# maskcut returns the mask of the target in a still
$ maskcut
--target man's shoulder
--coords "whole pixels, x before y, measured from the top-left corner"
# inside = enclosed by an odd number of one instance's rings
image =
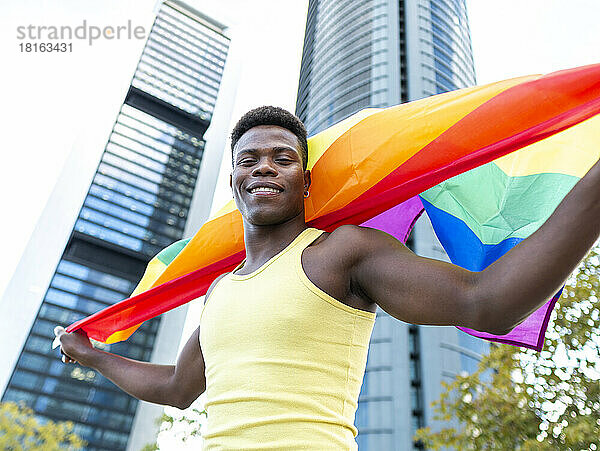
[[[374,239],[377,242],[394,237],[380,230],[368,227],[349,224],[340,226],[333,231],[330,235],[334,240],[344,242],[348,245],[354,244],[359,245],[372,243]],[[354,240],[350,242],[345,240]]]
[[[342,225],[330,233],[327,240],[328,247],[333,250],[352,255],[357,256],[368,254],[382,248],[395,244],[395,245],[402,244],[392,236],[387,233],[380,230],[362,226],[352,225]]]
[[[206,293],[205,296],[206,300],[208,298],[215,287],[219,281],[227,275],[229,274],[229,272],[219,275],[217,278],[216,277],[208,288]]]

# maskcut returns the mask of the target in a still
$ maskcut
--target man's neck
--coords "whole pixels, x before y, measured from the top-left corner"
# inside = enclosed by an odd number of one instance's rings
[[[304,218],[304,211],[301,214],[283,223],[272,225],[256,225],[248,223],[244,220],[244,235],[246,254],[246,260],[243,271],[244,273],[255,270],[275,255],[283,250],[303,231],[308,228]]]

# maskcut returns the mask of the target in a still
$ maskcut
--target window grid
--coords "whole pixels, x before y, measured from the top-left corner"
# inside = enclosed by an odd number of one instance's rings
[[[176,214],[182,218],[186,216],[189,203],[183,204],[174,204],[175,200],[170,199],[147,191],[137,186],[124,182],[119,179],[109,175],[98,173],[95,178],[94,183],[102,187],[109,189],[113,189],[117,192],[125,196],[132,196],[136,200],[145,202],[149,206],[167,211],[172,214]]]

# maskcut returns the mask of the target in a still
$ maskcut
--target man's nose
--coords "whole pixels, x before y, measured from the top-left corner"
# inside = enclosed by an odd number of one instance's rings
[[[277,171],[275,167],[274,162],[267,158],[262,158],[255,167],[252,172],[252,175],[256,176],[265,175],[277,175]]]

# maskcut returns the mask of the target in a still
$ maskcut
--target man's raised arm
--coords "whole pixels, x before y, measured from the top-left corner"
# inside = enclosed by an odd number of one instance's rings
[[[418,324],[456,325],[497,334],[506,334],[549,299],[561,286],[596,241],[600,233],[600,160],[588,172],[573,188],[543,225],[535,232],[483,271],[471,272],[450,264],[416,256],[394,238],[380,231],[364,228],[351,230],[357,243],[355,261],[351,272],[353,281],[366,297],[396,318]]]
[[[94,368],[130,395],[145,401],[163,405],[168,405],[183,409],[189,407],[198,396],[204,392],[206,387],[205,370],[205,365],[199,341],[199,326],[191,335],[179,356],[176,365],[160,365],[131,359],[99,350],[94,348],[89,340],[84,334],[77,332],[59,335],[61,347],[65,363],[78,362],[83,365]],[[205,298],[205,303],[218,281],[226,275],[224,274],[215,279],[208,289]]]
[[[204,362],[199,343],[199,327],[190,337],[178,358],[176,365],[160,365],[134,360],[93,348],[87,337],[80,333],[64,334],[60,336],[61,350],[66,356],[66,361],[76,361],[85,366],[94,368],[126,392],[139,399],[157,404],[174,406],[183,409],[187,408],[205,389],[206,384],[204,370]]]

